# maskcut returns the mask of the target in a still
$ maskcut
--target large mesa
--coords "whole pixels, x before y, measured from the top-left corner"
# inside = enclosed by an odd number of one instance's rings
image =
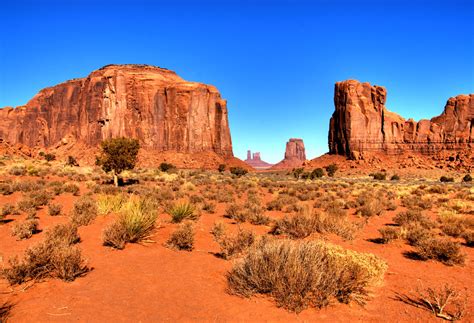
[[[184,80],[172,71],[154,66],[142,65],[109,65],[93,72],[85,78],[74,79],[42,90],[25,105],[15,108],[7,107],[0,110],[0,138],[4,143],[25,145],[32,148],[37,147],[49,148],[72,142],[87,147],[96,147],[103,139],[125,136],[139,139],[141,145],[147,152],[214,153],[224,158],[233,158],[232,145],[228,121],[226,102],[214,86]]]

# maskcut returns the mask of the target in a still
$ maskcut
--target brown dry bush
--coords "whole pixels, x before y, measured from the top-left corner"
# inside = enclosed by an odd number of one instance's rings
[[[399,296],[399,299],[403,302],[416,307],[425,309],[433,313],[436,317],[450,321],[456,321],[461,319],[466,316],[469,297],[467,289],[463,292],[462,292],[453,286],[447,283],[437,288],[430,287],[426,288],[422,286],[417,288],[416,292],[413,297],[409,296]]]
[[[78,241],[77,232],[69,228],[65,229],[56,227],[47,233],[44,241],[30,247],[26,250],[21,261],[17,256],[9,259],[9,267],[2,269],[0,273],[11,285],[23,283],[30,280],[38,280],[46,278],[58,278],[67,281],[71,281],[89,271],[81,254],[80,249],[72,244]]]
[[[97,216],[98,211],[96,202],[92,198],[88,196],[84,196],[74,203],[74,205],[70,215],[72,223],[79,226],[85,226],[90,224]]]
[[[408,211],[398,213],[393,219],[394,223],[395,223],[401,226],[405,226],[415,222],[428,229],[436,227],[436,223],[432,221],[427,217],[422,214],[420,210],[406,210]]]
[[[397,228],[389,227],[385,227],[378,230],[381,235],[380,241],[385,244],[398,239],[401,237],[401,233],[399,229]]]
[[[56,216],[60,215],[62,210],[62,206],[60,204],[56,204],[50,203],[48,205],[48,214],[51,216]]]
[[[240,228],[236,234],[232,235],[227,234],[225,226],[221,224],[216,224],[211,232],[214,236],[214,240],[219,244],[220,248],[219,256],[225,259],[230,259],[243,253],[249,249],[252,244],[256,241],[256,236],[252,231],[246,230]]]
[[[474,246],[474,230],[469,230],[465,232],[464,232],[462,236],[463,240],[464,239],[467,246],[472,247]]]
[[[380,197],[370,193],[366,193],[361,195],[357,198],[357,203],[360,205],[355,212],[365,217],[371,217],[376,215],[378,216],[382,214],[385,209],[385,207]]]
[[[194,248],[194,240],[195,232],[192,223],[187,222],[180,225],[178,229],[174,231],[168,240],[166,245],[171,248],[181,250],[192,251]]]
[[[275,221],[271,233],[278,235],[283,234],[293,239],[300,239],[305,238],[314,233],[333,233],[340,236],[345,239],[349,240],[353,239],[358,228],[358,226],[350,222],[346,217],[336,216],[332,216],[322,212],[315,212],[306,208],[293,216],[286,216],[282,219]]]
[[[415,246],[416,252],[419,257],[423,260],[433,259],[441,262],[446,265],[463,265],[465,261],[465,255],[461,251],[460,244],[445,238],[430,238],[419,241]]]
[[[12,229],[12,236],[14,236],[19,240],[28,239],[32,237],[32,235],[39,232],[38,229],[39,221],[35,219],[28,219],[23,222],[15,224]]]
[[[368,296],[368,288],[381,283],[387,264],[374,255],[358,253],[319,241],[307,241],[297,242],[289,240],[272,239],[264,238],[252,248],[244,258],[237,262],[227,275],[229,293],[249,298],[255,294],[267,294],[274,298],[277,305],[291,311],[299,312],[309,306],[320,308],[327,306],[333,299],[343,303],[354,301],[363,305]]]
[[[417,222],[413,222],[403,227],[405,231],[404,233],[404,237],[405,239],[410,245],[415,246],[422,242],[423,241],[430,238],[432,235],[431,231]]]

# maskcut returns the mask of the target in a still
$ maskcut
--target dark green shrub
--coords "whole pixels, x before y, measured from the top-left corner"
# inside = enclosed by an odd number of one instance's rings
[[[441,176],[440,179],[440,181],[444,183],[449,182],[454,182],[454,178],[453,177]]]
[[[325,168],[328,176],[330,177],[334,177],[335,174],[338,169],[338,166],[335,164],[331,164],[325,167]]]
[[[400,176],[396,174],[395,174],[391,176],[390,180],[392,181],[396,181],[400,180]]]
[[[469,174],[467,174],[463,177],[462,181],[465,182],[471,182],[472,180],[472,176]]]
[[[226,167],[226,165],[224,164],[220,164],[218,167],[218,171],[221,173],[225,171]]]
[[[75,157],[71,156],[68,156],[67,158],[66,165],[71,166],[79,166],[79,165]]]
[[[234,176],[240,177],[245,175],[249,172],[247,170],[241,167],[231,167],[230,170],[231,174],[236,175]]]
[[[162,172],[166,172],[176,169],[176,168],[173,164],[164,162],[160,164],[159,168]]]
[[[44,154],[44,156],[45,160],[49,162],[50,161],[52,161],[56,159],[56,156],[55,155],[51,153],[46,153],[48,154]]]
[[[386,180],[386,175],[385,173],[377,172],[378,173],[373,173],[369,175],[373,177],[373,179],[378,180]]]
[[[311,176],[310,174],[311,179],[320,178],[324,176],[324,170],[321,168],[317,168],[315,169],[311,172]]]

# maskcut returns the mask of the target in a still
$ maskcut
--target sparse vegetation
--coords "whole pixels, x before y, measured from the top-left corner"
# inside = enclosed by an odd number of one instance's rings
[[[84,226],[88,225],[96,218],[97,214],[97,207],[96,203],[91,197],[86,196],[79,199],[74,205],[72,211],[70,215],[72,223],[79,226]]]
[[[18,240],[22,240],[31,238],[33,234],[38,233],[38,229],[39,221],[36,219],[28,219],[23,222],[15,224],[12,229],[12,235],[16,237]]]
[[[444,175],[440,177],[440,182],[446,183],[450,182],[454,182],[454,178],[452,177],[444,176]]]
[[[245,175],[249,172],[247,170],[241,167],[231,167],[230,170],[231,174],[235,175],[236,177],[240,177]]]
[[[179,223],[186,219],[196,219],[197,216],[195,208],[191,203],[186,202],[182,202],[174,205],[167,211],[171,215],[173,224],[174,223]]]
[[[239,228],[238,232],[233,235],[229,235],[224,225],[222,224],[216,224],[211,232],[214,236],[214,240],[219,244],[221,250],[219,256],[225,259],[229,259],[241,254],[247,250],[256,241],[256,237],[254,233],[250,231]]]
[[[172,248],[180,250],[192,251],[194,248],[194,237],[195,233],[194,228],[191,222],[186,222],[181,224],[177,230],[173,232],[168,241],[167,240],[167,245]]]

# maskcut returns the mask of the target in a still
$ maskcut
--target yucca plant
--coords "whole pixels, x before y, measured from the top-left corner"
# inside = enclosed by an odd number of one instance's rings
[[[135,199],[131,198],[128,202],[124,204],[117,220],[104,230],[103,239],[104,245],[113,247],[119,249],[123,249],[126,243],[129,242],[134,243],[142,241],[148,238],[155,226],[155,223],[158,215],[153,205],[149,200],[143,199]]]
[[[183,203],[178,203],[172,206],[168,211],[172,218],[172,222],[175,223],[179,223],[183,221],[185,219],[196,219],[195,208],[191,203],[185,202],[181,202]]]

